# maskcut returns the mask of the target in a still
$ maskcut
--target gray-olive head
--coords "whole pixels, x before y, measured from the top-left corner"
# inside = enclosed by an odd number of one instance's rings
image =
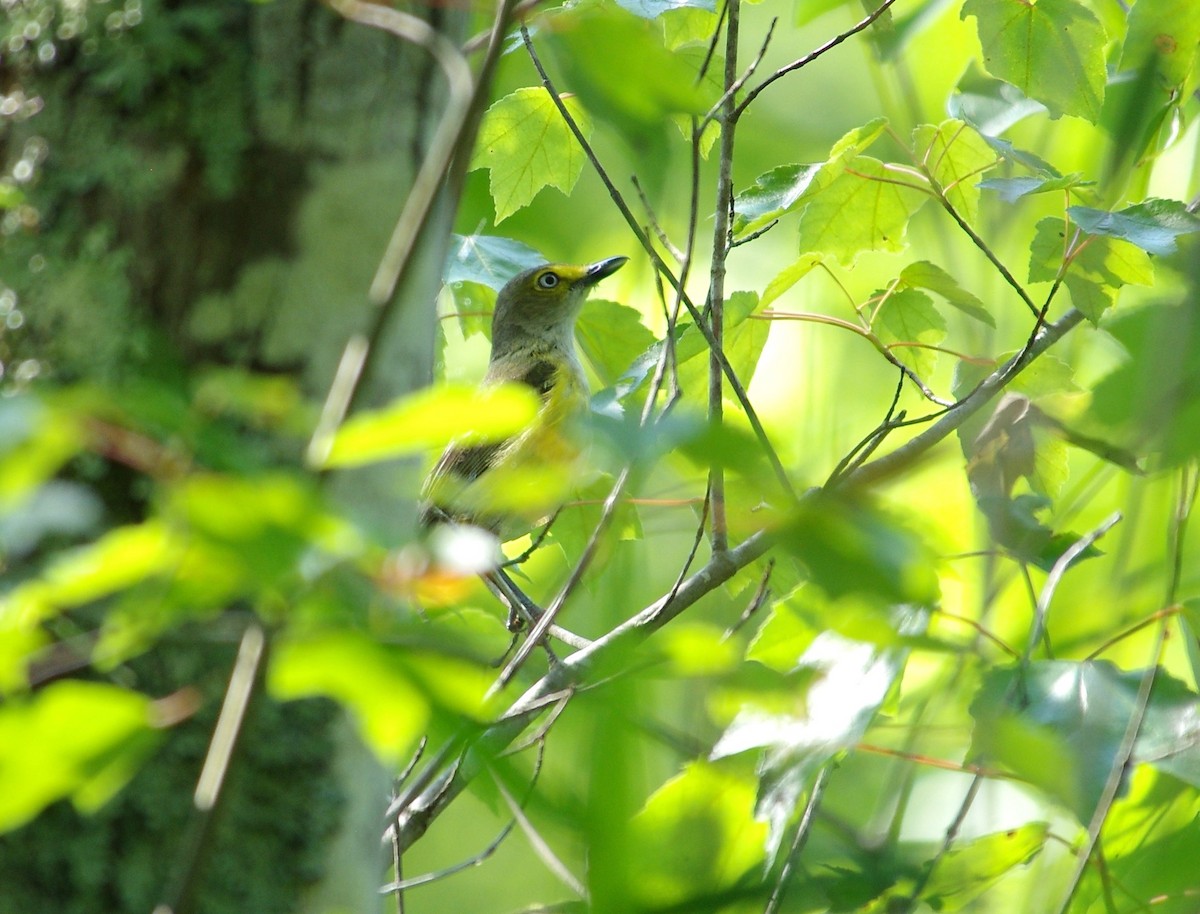
[[[527,270],[510,280],[501,290],[498,296],[493,317],[493,348],[504,346],[522,336],[548,336],[565,327],[569,332],[590,289],[601,280],[612,274],[627,262],[628,257],[616,256],[585,265],[547,264]]]

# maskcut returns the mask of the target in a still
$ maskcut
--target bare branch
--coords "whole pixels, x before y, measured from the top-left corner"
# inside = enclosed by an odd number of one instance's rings
[[[544,87],[549,93],[560,114],[608,191],[611,198],[657,269],[677,292],[711,351],[716,353],[731,390],[745,413],[755,436],[767,457],[783,491],[795,502],[798,496],[741,382],[714,338],[712,328],[685,292],[683,284],[661,257],[642,228],[567,109],[538,57],[526,30],[522,27],[522,36],[528,53],[538,72]]]
[[[808,65],[849,38],[868,27],[894,4],[895,0],[884,0],[878,8],[853,26],[808,54],[778,69],[752,90],[751,90],[735,110],[733,118],[738,119],[761,92],[776,81],[789,73]]]

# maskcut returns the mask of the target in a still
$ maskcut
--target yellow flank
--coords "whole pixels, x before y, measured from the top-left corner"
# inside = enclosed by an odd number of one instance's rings
[[[428,477],[423,493],[423,521],[428,524],[448,521],[477,524],[507,537],[520,534],[551,513],[567,498],[576,479],[581,449],[572,419],[586,410],[588,394],[586,379],[575,348],[574,322],[591,287],[621,267],[628,258],[614,257],[587,265],[547,264],[521,273],[500,289],[492,322],[492,350],[483,385],[511,382],[526,383],[538,393],[544,403],[531,427],[507,441],[485,445],[453,444],[446,450]]]

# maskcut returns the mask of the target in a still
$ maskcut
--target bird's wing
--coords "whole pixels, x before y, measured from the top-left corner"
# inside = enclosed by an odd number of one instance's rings
[[[426,480],[423,497],[426,502],[422,519],[425,525],[458,515],[451,505],[443,503],[436,490],[441,486],[447,486],[451,490],[473,482],[494,466],[506,450],[515,444],[511,439],[480,445],[450,445],[443,453]],[[492,363],[484,380],[485,385],[511,381],[525,384],[538,393],[543,402],[549,401],[559,369],[553,361],[543,358],[536,358],[532,361]]]
[[[507,381],[523,383],[535,390],[543,400],[547,399],[554,385],[558,368],[554,362],[546,358],[536,358],[531,361],[523,361],[519,364],[515,361],[494,363],[489,369],[484,381],[485,385]]]

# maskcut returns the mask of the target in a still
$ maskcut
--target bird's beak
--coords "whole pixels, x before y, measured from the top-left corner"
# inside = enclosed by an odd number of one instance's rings
[[[589,286],[595,284],[617,271],[628,261],[628,257],[622,256],[615,256],[587,265],[581,285]]]

